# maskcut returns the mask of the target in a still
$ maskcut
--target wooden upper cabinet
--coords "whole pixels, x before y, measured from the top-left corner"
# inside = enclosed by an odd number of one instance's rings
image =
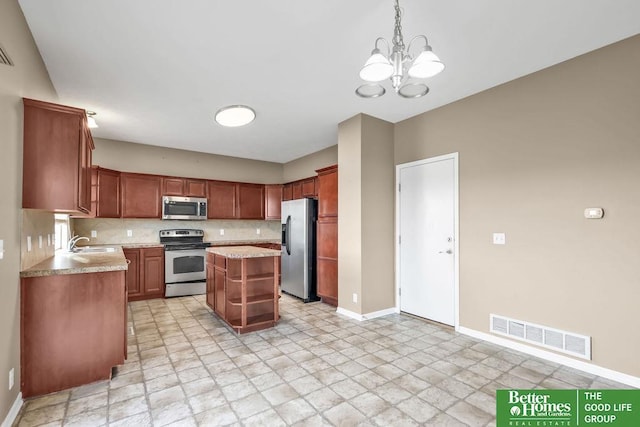
[[[182,178],[166,177],[162,177],[162,195],[175,196],[182,196],[184,193],[184,184],[185,180]]]
[[[276,185],[265,185],[265,220],[281,220],[281,203],[283,199],[283,186],[278,184]]]
[[[238,183],[238,219],[264,219],[265,215],[265,211],[264,192],[265,186],[260,184]]]
[[[204,198],[207,197],[207,182],[204,180],[189,179],[185,179],[184,188],[184,195],[188,197],[200,197]]]
[[[291,183],[288,183],[283,185],[282,192],[282,201],[286,201],[291,200],[293,199],[293,195],[292,190],[293,188]]]
[[[291,182],[292,190],[292,200],[302,199],[302,182],[300,181],[296,181],[292,183]]]
[[[338,215],[338,172],[337,165],[317,170],[318,176],[318,217],[330,217]]]
[[[120,180],[121,172],[97,167],[96,170],[96,201],[95,216],[103,218],[117,218],[121,217],[121,184]]]
[[[162,180],[162,195],[173,196],[200,197],[204,198],[207,194],[207,185],[205,180],[199,180],[186,178],[172,177],[165,176]]]
[[[237,206],[236,183],[223,181],[207,181],[208,204],[207,209],[208,219],[234,219],[237,215]]]
[[[311,177],[301,181],[302,190],[301,188],[302,196],[304,198],[312,198],[316,196],[316,181],[315,177]]]
[[[130,173],[121,173],[121,180],[122,206],[122,217],[127,218],[161,218],[161,195],[162,177],[154,175],[150,175]]]
[[[94,147],[90,132],[87,125],[85,110],[29,99],[23,99],[24,111],[23,154],[23,189],[22,208],[41,209],[50,211],[90,213],[91,209],[91,153]]]

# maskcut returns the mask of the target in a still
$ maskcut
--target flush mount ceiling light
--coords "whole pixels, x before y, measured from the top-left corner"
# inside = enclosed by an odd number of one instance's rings
[[[223,126],[230,127],[237,127],[246,125],[250,123],[255,119],[256,115],[254,110],[247,106],[241,105],[233,105],[222,108],[216,112],[215,117],[216,122]]]
[[[95,119],[96,113],[92,111],[88,111],[86,112],[87,118],[87,123],[89,128],[97,128],[99,127]]]
[[[386,39],[381,37],[377,38],[371,55],[362,68],[359,75],[361,79],[367,82],[356,89],[356,95],[366,98],[374,98],[384,95],[386,89],[379,83],[389,78],[395,91],[398,95],[407,98],[416,98],[426,95],[430,89],[420,80],[435,76],[444,69],[444,65],[432,51],[426,36],[418,35],[411,40],[406,49],[403,39],[401,23],[402,12],[399,6],[398,0],[395,0],[395,20],[394,35],[392,39],[392,50]],[[413,56],[410,52],[415,40],[423,40],[424,44],[417,56]],[[386,54],[383,54],[378,46],[379,42],[383,42],[386,46]]]

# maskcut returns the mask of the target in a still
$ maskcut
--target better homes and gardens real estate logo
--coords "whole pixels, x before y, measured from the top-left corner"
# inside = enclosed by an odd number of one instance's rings
[[[497,390],[497,427],[540,427],[563,426],[602,426],[625,427],[640,427],[640,390],[577,390]]]

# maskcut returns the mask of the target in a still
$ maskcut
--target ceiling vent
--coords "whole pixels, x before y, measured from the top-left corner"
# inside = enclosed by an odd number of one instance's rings
[[[591,337],[531,323],[493,314],[490,314],[490,331],[494,333],[547,348],[581,358],[591,360]]]
[[[9,65],[9,66],[13,66],[13,64],[6,51],[2,45],[0,45],[0,64]]]

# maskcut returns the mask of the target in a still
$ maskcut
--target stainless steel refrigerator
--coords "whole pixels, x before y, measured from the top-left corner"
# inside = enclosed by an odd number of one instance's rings
[[[316,286],[316,235],[317,201],[307,198],[282,202],[281,216],[282,234],[281,279],[281,291],[300,298],[305,302],[317,301]]]

